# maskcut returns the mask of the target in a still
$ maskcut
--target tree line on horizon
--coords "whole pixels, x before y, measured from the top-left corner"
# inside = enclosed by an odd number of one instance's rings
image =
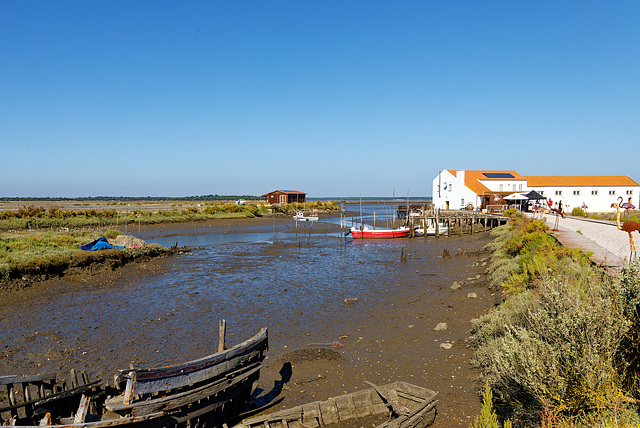
[[[236,200],[242,199],[249,201],[255,201],[260,200],[260,196],[252,195],[225,195],[211,194],[209,195],[176,197],[166,196],[158,196],[130,197],[118,196],[73,197],[0,197],[0,201],[5,202],[46,202],[69,201],[213,201]],[[377,201],[391,201],[393,198],[383,197],[366,197],[352,196],[350,197],[327,197],[309,198],[307,199],[327,201],[331,200],[336,201],[342,200],[352,202],[356,202],[360,200],[368,202]],[[433,199],[428,196],[410,198],[410,202],[423,201],[430,201]],[[402,199],[396,198],[395,201],[401,203]]]
[[[185,201],[232,200],[244,199],[245,200],[259,200],[260,196],[248,195],[211,195],[174,197],[166,196],[148,196],[142,197],[106,196],[84,197],[0,197],[0,201],[11,202],[21,202],[40,201],[44,202],[53,201]]]

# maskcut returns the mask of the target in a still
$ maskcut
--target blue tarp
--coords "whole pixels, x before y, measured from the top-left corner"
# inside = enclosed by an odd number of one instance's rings
[[[81,246],[82,250],[90,251],[94,251],[104,249],[110,249],[117,248],[121,249],[125,247],[121,246],[114,246],[107,241],[106,237],[102,237],[88,244]]]

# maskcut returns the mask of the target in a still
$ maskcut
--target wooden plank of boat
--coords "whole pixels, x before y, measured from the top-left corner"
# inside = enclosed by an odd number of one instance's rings
[[[259,377],[259,373],[268,343],[267,329],[263,329],[252,338],[232,348],[187,363],[153,369],[135,369],[123,370],[115,377],[127,382],[127,389],[121,394],[105,402],[103,389],[97,414],[87,414],[87,421],[81,421],[86,408],[86,403],[76,405],[78,420],[56,417],[53,426],[75,428],[98,428],[120,426],[130,428],[155,428],[193,424],[193,426],[220,426],[230,417],[234,416],[247,404],[254,385]],[[13,419],[15,426],[37,426],[40,420],[32,418]],[[51,417],[40,416],[47,427],[52,423]],[[128,394],[131,402],[125,404],[124,398]]]
[[[174,390],[196,384],[224,374],[231,371],[235,368],[245,365],[257,360],[261,361],[268,346],[268,338],[267,329],[263,328],[257,335],[229,349],[206,356],[186,363],[157,368],[146,369],[142,368],[121,370],[117,380],[127,379],[127,389],[124,394],[123,403],[128,404],[126,398],[133,395],[141,395]]]
[[[182,392],[152,399],[135,402],[130,404],[118,403],[108,403],[104,406],[109,410],[117,413],[121,413],[125,411],[131,411],[133,415],[138,415],[155,412],[160,410],[167,411],[177,409],[190,403],[199,401],[220,393],[235,386],[258,373],[261,367],[260,361],[251,365],[229,373],[224,377],[212,383],[207,383],[199,387]]]
[[[138,416],[160,411],[171,417],[177,425],[195,418],[212,420],[211,424],[215,425],[238,413],[248,401],[254,385],[259,378],[259,374],[268,344],[267,328],[263,328],[257,335],[229,349],[186,363],[151,369],[137,369],[121,370],[117,381],[127,380],[127,385],[123,394],[108,400],[104,405],[107,410],[127,417]],[[198,424],[203,424],[201,419]]]
[[[378,428],[396,427],[401,428],[422,428],[430,425],[435,421],[436,411],[437,395],[434,391],[404,382],[395,382],[387,385],[377,386],[321,401],[305,404],[289,409],[266,415],[244,419],[234,428],[315,428],[343,422],[366,418],[377,418],[379,422]]]
[[[94,396],[102,392],[103,380],[90,381],[88,376],[83,371],[79,379],[76,372],[72,370],[71,377],[69,381],[59,374],[53,373],[24,376],[0,376],[0,384],[6,387],[6,398],[4,406],[0,401],[0,425],[12,420],[16,424],[33,423],[34,420],[42,418],[47,413],[59,418],[64,412],[71,411],[77,407],[83,395]]]
[[[39,428],[45,426],[51,426],[57,428],[97,428],[120,427],[124,426],[129,427],[143,428],[160,427],[168,426],[175,423],[172,418],[167,418],[164,412],[156,413],[133,417],[122,417],[90,422],[60,424],[54,425],[13,425],[17,428]]]

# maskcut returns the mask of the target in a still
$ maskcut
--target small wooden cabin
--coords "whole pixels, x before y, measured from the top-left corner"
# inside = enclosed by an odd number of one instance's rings
[[[304,203],[306,199],[306,193],[301,192],[297,191],[287,190],[276,190],[266,194],[262,195],[261,194],[261,198],[266,197],[267,203],[271,204],[300,203]]]

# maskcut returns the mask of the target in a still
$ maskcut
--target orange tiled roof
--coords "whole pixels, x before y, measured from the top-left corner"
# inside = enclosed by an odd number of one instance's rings
[[[526,178],[528,187],[538,188],[539,187],[600,187],[623,186],[638,186],[638,184],[628,176],[527,176]]]
[[[482,180],[518,181],[524,181],[527,179],[515,171],[512,170],[508,171],[497,171],[493,170],[489,171],[483,170],[465,170],[465,185],[474,192],[479,195],[483,192],[490,192],[489,188],[488,188],[479,181]],[[513,178],[496,177],[494,178],[485,176],[484,174],[511,174]],[[448,170],[453,176],[457,177],[457,170]]]

